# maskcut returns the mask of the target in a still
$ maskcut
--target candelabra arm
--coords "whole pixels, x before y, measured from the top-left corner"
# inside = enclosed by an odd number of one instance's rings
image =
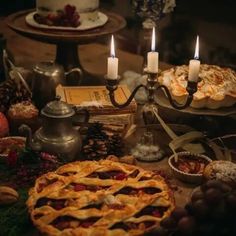
[[[123,108],[129,105],[133,99],[139,89],[143,87],[144,88],[146,89],[146,86],[141,84],[142,85],[137,86],[133,91],[127,100],[127,101],[122,104],[120,104],[116,101],[115,96],[115,91],[116,91],[118,87],[117,85],[115,86],[109,86],[109,83],[106,87],[109,92],[109,94],[110,100],[113,105],[114,106],[119,108]]]
[[[184,104],[181,104],[175,101],[172,97],[169,90],[166,86],[162,85],[158,85],[156,88],[156,90],[160,89],[164,89],[165,92],[171,105],[175,108],[179,110],[181,110],[187,108],[191,103],[193,99],[193,95],[197,90],[197,82],[188,81],[188,84],[186,89],[188,93],[187,99],[186,100]]]

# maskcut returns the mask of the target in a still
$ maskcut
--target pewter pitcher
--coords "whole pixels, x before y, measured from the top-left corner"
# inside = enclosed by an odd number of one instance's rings
[[[72,108],[73,107],[62,101],[60,101],[60,97],[57,97],[55,101],[50,102],[41,110],[42,122],[42,127],[38,129],[35,133],[32,139],[32,134],[30,128],[24,125],[23,128],[21,125],[21,132],[25,132],[28,137],[27,140],[27,144],[31,149],[43,151],[61,156],[65,161],[71,161],[78,157],[81,150],[82,143],[80,133],[73,127],[72,122],[72,117],[77,113],[81,114],[81,110]],[[82,110],[84,113],[84,119],[82,123],[87,123],[89,118],[89,114],[87,110],[83,109]]]
[[[73,72],[80,74],[79,79],[81,76],[82,71],[78,68],[74,68],[67,72],[65,72],[63,66],[60,65],[53,62],[39,62],[33,69],[34,76],[33,77],[32,82],[32,86],[33,100],[39,109],[43,108],[46,104],[54,99],[56,95],[56,88],[59,84],[64,85],[68,84],[67,83],[67,76]],[[79,80],[78,83],[79,85]]]

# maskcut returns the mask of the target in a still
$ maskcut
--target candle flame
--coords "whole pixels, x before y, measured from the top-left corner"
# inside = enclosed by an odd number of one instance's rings
[[[151,49],[154,53],[155,49],[155,45],[156,41],[155,43],[156,39],[155,27],[153,27],[152,34],[152,40],[151,45]]]
[[[194,58],[195,59],[199,59],[199,36],[197,36],[196,43],[195,51]]]
[[[112,34],[111,41],[111,46],[110,51],[111,57],[115,57],[115,51],[114,38]]]

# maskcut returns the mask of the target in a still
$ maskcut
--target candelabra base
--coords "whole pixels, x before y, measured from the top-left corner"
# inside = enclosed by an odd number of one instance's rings
[[[146,130],[142,136],[140,140],[137,144],[132,150],[132,154],[137,160],[147,162],[154,162],[159,161],[164,157],[164,153],[158,145],[154,143],[154,140],[153,135],[150,131]]]

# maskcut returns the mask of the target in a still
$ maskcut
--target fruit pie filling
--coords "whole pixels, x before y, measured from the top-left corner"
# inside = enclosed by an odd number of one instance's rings
[[[56,199],[44,198],[40,198],[37,202],[35,206],[35,208],[39,208],[46,205],[51,207],[55,209],[56,210],[60,210],[66,207],[67,205],[68,204],[66,199]],[[83,210],[88,209],[95,208],[99,210],[102,208],[103,204],[104,203],[94,203],[96,204],[92,204],[85,206],[82,208],[80,209]],[[124,209],[125,206],[121,204],[114,204],[116,203],[107,205],[108,208],[116,210],[120,210]]]
[[[92,178],[107,179],[122,180],[126,179],[130,177],[130,178],[134,178],[139,174],[139,170],[136,170],[129,175],[128,175],[122,171],[116,170],[112,171],[102,172],[95,172],[87,176],[87,177]]]
[[[85,219],[77,219],[73,217],[69,216],[61,216],[63,217],[59,217],[52,222],[51,225],[52,225],[60,230],[63,230],[67,228],[75,228],[79,227],[88,228],[90,227],[97,222],[100,218],[101,217],[92,217]],[[147,229],[151,227],[155,224],[155,221],[148,220],[150,221],[144,221],[139,223],[127,222],[119,222],[113,225],[110,229],[123,229],[127,231],[134,229]],[[165,207],[147,206],[135,215],[135,217],[140,217],[144,215],[149,215],[160,218],[162,217],[164,213],[164,212],[169,208]]]
[[[138,229],[145,230],[143,229],[147,229],[153,226],[157,222],[149,220],[148,221],[144,221],[139,223],[129,222],[119,222],[113,225],[110,229],[122,229],[126,231]],[[159,218],[161,218],[164,214],[168,207],[167,207],[148,206],[144,208],[133,217],[139,218],[145,215],[150,215]]]
[[[114,194],[115,195],[121,194],[130,195],[137,195],[141,193],[150,194],[154,194],[162,192],[160,189],[154,187],[150,187],[138,188],[139,189],[135,188],[129,187],[124,187]]]
[[[66,203],[66,199],[56,199],[44,198],[40,198],[37,202],[35,206],[35,208],[37,208],[48,205],[49,206],[55,209],[55,210],[59,210],[64,208]]]
[[[79,227],[88,228],[90,227],[97,222],[100,218],[101,217],[92,217],[85,219],[79,219],[69,216],[62,216],[57,218],[50,224],[52,225],[56,228],[60,230],[63,230],[69,228],[75,228]]]
[[[76,183],[73,183],[69,185],[68,184],[67,188],[72,189],[76,192],[87,190],[92,192],[96,192],[100,190],[107,189],[111,186],[104,186],[88,185]]]

